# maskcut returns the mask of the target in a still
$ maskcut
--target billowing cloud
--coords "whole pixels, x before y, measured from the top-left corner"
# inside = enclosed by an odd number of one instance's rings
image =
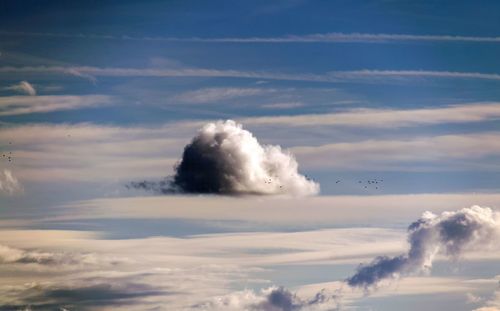
[[[318,292],[312,297],[308,299],[303,299],[298,296],[287,289],[283,287],[270,287],[257,292],[248,290],[236,292],[223,296],[214,298],[212,301],[193,306],[197,309],[210,310],[234,310],[257,311],[285,311],[314,310],[335,310],[339,309],[339,297],[335,294],[328,294],[323,290]]]
[[[0,194],[12,195],[23,191],[23,187],[19,181],[13,174],[10,170],[5,169],[1,171],[0,172]]]
[[[346,280],[351,287],[360,287],[366,290],[376,286],[382,281],[416,273],[429,271],[436,256],[441,253],[453,260],[458,259],[465,251],[479,249],[486,249],[494,245],[498,246],[500,235],[500,214],[491,209],[478,206],[474,206],[454,212],[444,212],[440,215],[436,215],[430,212],[425,212],[422,217],[410,225],[408,229],[408,240],[410,247],[408,253],[394,257],[381,256],[374,259],[371,263],[359,266],[356,273]]]
[[[185,148],[181,160],[171,181],[158,184],[147,182],[131,184],[136,188],[167,191],[171,188],[178,191],[188,193],[209,193],[234,195],[241,194],[277,194],[310,195],[319,193],[319,185],[308,178],[298,173],[298,163],[292,155],[278,146],[263,146],[258,141],[249,131],[243,129],[241,124],[229,120],[206,124]]]
[[[20,83],[16,84],[3,88],[4,90],[8,90],[17,92],[24,93],[31,96],[35,96],[37,92],[33,85],[26,81],[21,81]]]

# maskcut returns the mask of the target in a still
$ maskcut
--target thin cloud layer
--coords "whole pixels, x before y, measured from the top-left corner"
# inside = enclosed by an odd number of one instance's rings
[[[37,113],[44,113],[56,111],[71,110],[101,106],[111,104],[111,97],[106,95],[84,95],[80,96],[64,95],[48,95],[44,96],[29,97],[25,96],[16,96],[0,97],[0,116],[10,116]]]
[[[99,256],[93,253],[58,252],[33,250],[29,249],[22,249],[0,244],[0,264],[5,265],[13,265],[17,264],[22,265],[38,265],[38,269],[40,272],[41,267],[52,268],[56,268],[60,270],[69,269],[77,269],[83,266],[98,266],[102,267],[110,265],[113,266],[124,262],[125,260],[121,258],[112,258],[105,256]]]
[[[410,247],[408,253],[394,257],[381,256],[374,259],[371,263],[359,266],[356,273],[345,281],[352,287],[359,287],[368,290],[378,285],[383,281],[417,273],[425,272],[430,270],[436,255],[442,254],[451,259],[455,260],[462,256],[465,251],[479,249],[486,249],[494,245],[498,246],[500,239],[500,214],[489,209],[478,206],[474,206],[455,212],[444,212],[439,216],[429,212],[425,212],[422,217],[410,225],[408,229],[408,240]]]
[[[145,182],[132,184],[133,187],[164,192],[168,192],[170,188],[175,191],[187,193],[207,193],[237,195],[242,194],[276,194],[311,195],[319,193],[319,184],[298,173],[298,163],[290,153],[282,150],[280,146],[263,146],[258,141],[249,131],[243,129],[241,124],[229,120],[206,124],[184,149],[182,158],[170,183],[162,182],[164,184]]]
[[[180,101],[193,104],[201,104],[242,97],[256,96],[276,92],[276,89],[256,88],[205,88],[197,90],[186,92],[178,95],[174,98]]]
[[[347,82],[374,83],[392,81],[401,82],[403,78],[409,80],[422,79],[466,79],[492,81],[500,81],[500,74],[494,73],[420,70],[370,70],[336,71],[328,72],[323,74],[301,73],[292,74],[277,72],[209,69],[203,68],[132,68],[83,66],[79,67],[59,66],[25,66],[21,67],[3,66],[0,70],[0,74],[25,75],[68,75],[81,78],[96,84],[97,77],[161,77],[165,78],[172,77],[236,78],[241,79],[316,82],[332,83]]]
[[[20,83],[16,84],[3,88],[4,90],[8,90],[17,92],[24,93],[27,95],[34,96],[37,94],[36,90],[33,85],[26,81],[21,81]]]
[[[500,37],[475,36],[453,35],[436,35],[426,34],[416,35],[412,34],[374,33],[344,33],[340,32],[326,33],[318,33],[302,35],[291,35],[275,37],[219,37],[213,38],[192,37],[188,38],[178,37],[146,36],[117,35],[88,33],[84,34],[45,32],[13,32],[1,31],[0,35],[5,36],[18,36],[41,37],[64,38],[111,40],[150,41],[183,42],[229,43],[316,43],[320,42],[325,43],[345,43],[349,42],[364,43],[384,43],[421,41],[422,42],[455,42],[478,43],[496,43],[500,42]]]

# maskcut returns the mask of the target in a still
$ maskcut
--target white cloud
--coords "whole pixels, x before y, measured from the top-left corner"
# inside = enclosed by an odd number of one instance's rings
[[[130,185],[135,188],[157,191],[170,194],[176,191],[187,193],[210,193],[228,195],[240,195],[244,194],[267,195],[285,194],[292,195],[313,195],[319,193],[319,184],[309,179],[298,172],[298,164],[293,155],[286,150],[282,150],[279,145],[261,145],[251,132],[243,129],[241,125],[231,120],[208,123],[201,128],[188,145],[184,147],[182,158],[176,167],[175,174],[170,182],[163,182],[157,183],[148,181],[142,182],[134,182]]]

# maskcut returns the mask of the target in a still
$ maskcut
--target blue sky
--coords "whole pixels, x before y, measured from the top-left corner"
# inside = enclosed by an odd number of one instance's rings
[[[398,109],[434,108],[482,102],[496,102],[498,40],[494,40],[498,22],[495,3],[376,1],[315,2],[299,1],[248,3],[241,1],[219,2],[215,5],[201,2],[155,1],[140,4],[125,1],[88,4],[48,2],[27,4],[6,4],[2,14],[2,65],[19,69],[2,74],[3,84],[10,85],[26,80],[36,86],[38,95],[103,95],[112,97],[107,104],[98,103],[73,109],[54,109],[47,112],[2,115],[0,121],[12,124],[39,123],[85,123],[121,126],[155,126],[182,120],[241,119],[247,117],[336,113],[359,108]],[[498,128],[496,118],[478,122],[441,122],[398,129],[336,129],[324,128],[314,144],[392,137],[407,139],[414,137],[494,131]],[[428,174],[402,174],[398,177],[404,184],[414,180],[425,180],[416,186],[385,188],[386,192],[422,192],[475,190],[494,187],[498,177],[487,171],[490,184],[464,182],[446,186],[434,182],[433,171]],[[318,175],[327,193],[351,193],[350,189],[329,187],[330,180],[323,170]],[[300,142],[284,142],[268,133],[256,132],[261,140],[290,147]],[[144,73],[149,69],[173,71],[194,70],[189,76]],[[200,102],[186,97],[193,92],[211,92],[216,96]],[[444,172],[445,178],[454,180],[457,173],[467,179],[468,168],[462,167],[455,173]],[[3,89],[2,96],[17,95],[15,90]],[[136,69],[132,72],[112,73],[113,69]],[[49,69],[55,67],[68,68],[69,74]],[[307,129],[297,129],[298,137],[309,134]],[[279,42],[280,38],[296,38],[287,42]],[[323,39],[307,42],[310,36]],[[106,67],[108,72],[95,72]],[[237,39],[231,43],[223,39]],[[202,69],[212,70],[203,74]]]
[[[278,284],[304,295],[323,286],[334,288],[360,264],[377,255],[404,253],[407,226],[426,210],[438,213],[479,204],[497,208],[500,177],[500,15],[500,3],[493,1],[289,1],[13,1],[0,3],[0,217],[0,228],[13,236],[0,239],[0,244],[10,247],[4,253],[46,257],[51,252],[91,254],[97,258],[93,273],[103,276],[103,284],[85,283],[87,274],[79,269],[71,284],[60,282],[71,269],[39,275],[30,280],[23,266],[13,282],[0,282],[0,293],[10,286],[20,286],[19,291],[0,302],[7,306],[21,306],[31,301],[35,307],[50,308],[48,300],[21,286],[25,282],[48,282],[47,297],[54,291],[81,286],[83,297],[100,285],[110,285],[118,302],[135,301],[128,293],[136,287],[116,287],[114,271],[124,279],[138,274],[147,288],[178,281],[177,275],[162,275],[167,268],[207,281],[197,284],[185,281],[182,293],[202,292],[197,299],[187,300],[172,293],[165,301],[153,295],[136,296],[138,302],[150,301],[149,307],[171,305],[181,310],[214,296],[241,297],[241,290],[250,289],[260,298],[259,289]],[[184,148],[204,124],[227,119],[237,120],[263,144],[278,145],[294,154],[301,172],[321,184],[321,194],[307,199],[158,196],[125,187],[129,182],[160,179],[173,174]],[[469,310],[500,305],[494,285],[500,273],[494,261],[500,258],[498,248],[463,263],[463,270],[445,270],[440,257],[435,276],[414,275],[400,284],[368,297],[346,293],[346,306],[364,310],[389,310],[420,297],[443,310]],[[82,305],[59,297],[62,306],[100,309],[110,305]],[[370,229],[381,247],[362,251],[370,242]],[[111,256],[127,262],[114,270],[108,266]],[[131,249],[139,247],[150,263],[133,264],[141,259]],[[298,216],[279,217],[288,204]],[[282,233],[283,246],[265,241]],[[162,272],[156,277],[143,276],[151,268]],[[261,246],[242,237],[253,234]],[[376,186],[366,183],[372,179],[384,180]],[[436,291],[438,296],[429,297],[426,287]],[[119,241],[120,246],[109,251],[112,241]],[[162,250],[172,247],[180,249],[171,254]],[[74,241],[78,247],[69,247],[64,240]],[[244,207],[233,214],[231,205]],[[40,244],[30,240],[40,233]],[[175,256],[189,258],[190,266]],[[212,214],[201,206],[213,206]],[[342,243],[349,244],[344,257]],[[0,266],[0,275],[10,268]],[[215,243],[211,251],[204,243]],[[172,291],[164,285],[158,291]],[[276,211],[262,209],[267,204]],[[86,256],[73,259],[86,262]],[[206,271],[195,270],[206,264]],[[324,278],[332,270],[332,279]]]

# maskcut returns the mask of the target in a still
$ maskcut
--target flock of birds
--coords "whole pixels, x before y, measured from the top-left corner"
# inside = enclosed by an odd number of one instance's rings
[[[382,184],[384,181],[383,179],[373,178],[375,179],[359,180],[358,179],[357,185],[361,186],[364,189],[374,189],[378,190],[382,185]],[[336,180],[335,184],[338,184],[342,183],[342,180]]]
[[[381,187],[384,180],[382,179],[377,178],[373,178],[373,179],[362,180],[358,180],[357,185],[359,185],[363,187],[363,189],[373,189],[377,190]],[[273,183],[272,177],[264,180],[264,183],[269,184]],[[337,180],[336,179],[335,184],[339,184],[342,183],[342,180]],[[306,180],[311,181],[312,179],[306,175],[305,176]],[[283,188],[282,184],[278,187]]]
[[[370,187],[374,187],[375,189],[379,189],[379,183],[380,185],[383,181],[383,179],[368,179],[370,180],[366,180],[366,185],[364,185],[364,188],[367,189]],[[358,180],[358,184],[364,184],[364,182],[360,180],[359,182]]]
[[[6,152],[2,154],[2,158],[8,160],[8,162],[12,162],[12,152],[10,151],[8,152]],[[9,145],[12,145],[12,142],[9,142]]]

